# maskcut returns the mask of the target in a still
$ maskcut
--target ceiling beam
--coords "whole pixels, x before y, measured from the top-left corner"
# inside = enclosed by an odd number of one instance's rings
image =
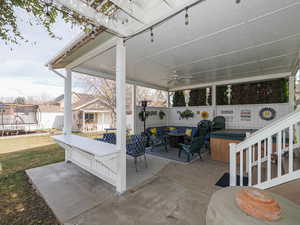
[[[56,2],[76,12],[89,19],[95,23],[99,26],[101,26],[105,27],[109,30],[117,35],[117,36],[124,37],[128,36],[128,35],[122,27],[117,25],[112,25],[112,23],[107,19],[108,17],[103,14],[98,12],[83,2],[79,0],[56,0]]]
[[[103,0],[97,8],[97,10],[100,10],[102,8],[104,4],[108,2],[108,0]]]
[[[166,0],[168,3],[174,5],[174,8],[170,8],[169,10],[165,10],[162,12],[158,12],[157,15],[152,14],[148,12],[146,15],[147,19],[149,16],[149,22],[143,25],[143,26],[138,27],[133,31],[127,33],[131,33],[130,34],[128,38],[132,38],[144,32],[150,28],[156,26],[157,26],[175,16],[183,11],[188,7],[192,7],[205,1],[207,0],[191,0],[181,1],[180,4],[174,4],[174,1],[170,0]]]
[[[172,0],[163,0],[163,2],[164,2],[171,8],[175,8],[175,6],[176,6],[174,1]]]
[[[90,0],[88,3],[90,6],[96,1],[94,0]]]
[[[115,80],[116,77],[114,73],[112,73],[104,71],[98,71],[92,70],[80,67],[76,67],[71,70],[74,72],[75,72],[91,76],[100,77],[105,79],[114,80]],[[161,86],[136,80],[128,79],[127,77],[126,82],[126,83],[140,86],[159,90],[168,91],[168,88],[166,87]]]
[[[268,74],[264,75],[260,75],[243,78],[234,79],[228,80],[224,80],[212,82],[202,83],[199,82],[198,84],[188,85],[179,87],[171,88],[168,90],[173,92],[174,91],[191,89],[204,87],[208,87],[214,85],[223,85],[241,83],[245,83],[255,81],[259,81],[268,80],[286,77],[290,76],[291,74],[290,72],[286,72],[284,73]]]
[[[131,2],[128,0],[109,0],[113,3],[118,7],[126,14],[137,21],[143,24],[146,24],[147,22],[145,19],[145,14],[144,10],[140,7],[139,7],[134,3],[131,0]]]
[[[116,46],[116,41],[119,39],[115,37],[113,37],[103,43],[100,44],[92,50],[88,52],[80,57],[74,60],[69,64],[66,67],[66,68],[71,69],[80,65],[102,53]]]

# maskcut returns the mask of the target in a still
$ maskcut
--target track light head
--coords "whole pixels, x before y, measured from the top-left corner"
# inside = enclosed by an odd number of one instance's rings
[[[185,13],[186,11],[185,16],[185,25],[189,25],[189,19],[188,8],[186,8]]]
[[[151,26],[150,30],[151,42],[153,43],[154,42],[154,38],[153,29]]]

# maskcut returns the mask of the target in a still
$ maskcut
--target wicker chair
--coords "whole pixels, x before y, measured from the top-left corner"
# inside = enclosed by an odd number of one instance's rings
[[[126,145],[126,151],[127,155],[132,156],[134,159],[135,166],[136,172],[138,172],[137,161],[138,157],[144,157],[145,162],[145,166],[147,169],[147,161],[145,153],[147,137],[139,134],[140,135],[133,135],[128,137]]]
[[[114,133],[104,133],[103,136],[103,138],[96,138],[95,140],[104,142],[112,144],[116,144],[116,134]]]

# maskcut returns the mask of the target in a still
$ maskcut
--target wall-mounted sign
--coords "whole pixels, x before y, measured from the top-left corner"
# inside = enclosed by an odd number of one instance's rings
[[[234,111],[232,110],[221,110],[221,114],[223,115],[228,114],[234,114]]]
[[[234,117],[234,110],[221,110],[221,115],[224,116],[227,122],[232,122]]]
[[[247,109],[244,109],[240,111],[240,117],[241,121],[251,121],[251,110]]]
[[[262,108],[259,113],[260,118],[267,121],[273,120],[276,116],[276,112],[273,108],[265,107],[267,108]]]

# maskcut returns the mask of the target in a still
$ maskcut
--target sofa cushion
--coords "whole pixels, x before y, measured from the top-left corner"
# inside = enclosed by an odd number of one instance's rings
[[[158,135],[157,128],[151,128],[150,130],[151,134],[155,135],[156,137],[157,133]]]
[[[188,136],[192,136],[192,129],[188,128],[185,130],[185,134]]]

